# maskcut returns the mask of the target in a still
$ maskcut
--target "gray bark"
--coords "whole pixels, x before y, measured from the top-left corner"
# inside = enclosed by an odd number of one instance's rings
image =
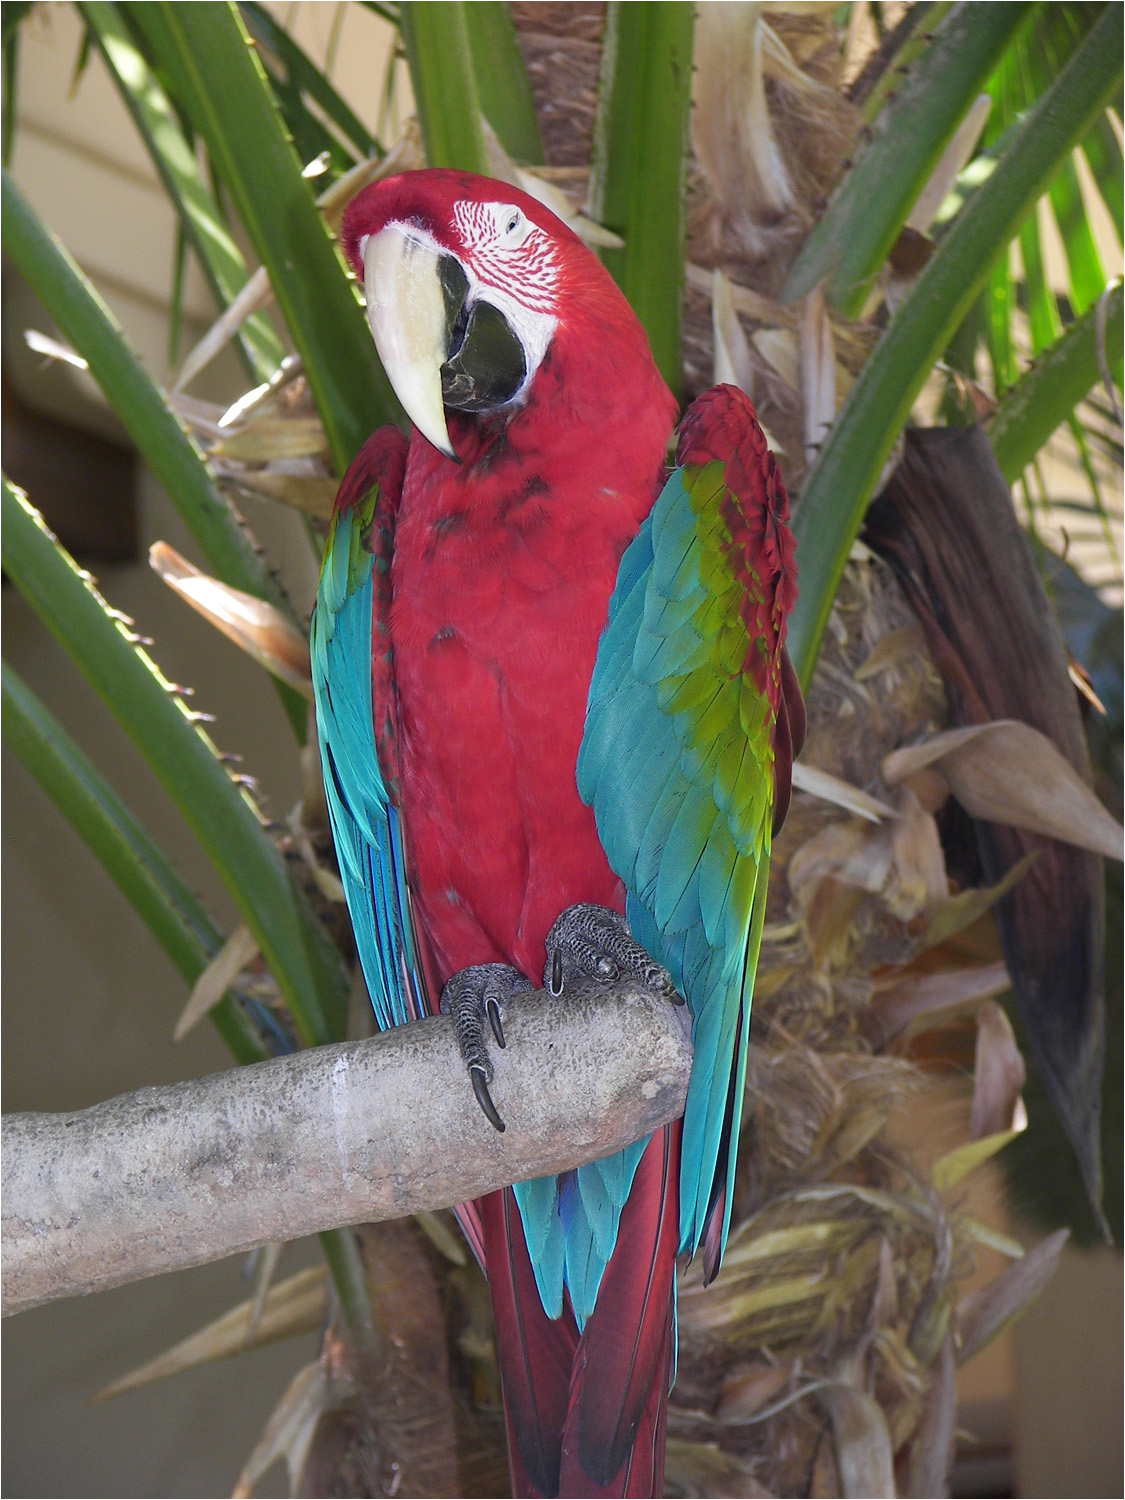
[[[452,1205],[526,1178],[559,1172],[611,1153],[681,1114],[692,1060],[687,1013],[630,982],[595,990],[570,989],[557,1001],[541,992],[520,997],[506,1008],[506,1050],[491,1047],[496,1074],[490,1090],[508,1129],[501,1135],[485,1120],[476,1103],[447,1018],[438,1017],[391,1030],[366,1041],[329,1046],[171,1086],[142,1089],[77,1113],[8,1115],[3,1122],[2,1203],[3,1265],[2,1305],[4,1313],[222,1257],[265,1242]]]

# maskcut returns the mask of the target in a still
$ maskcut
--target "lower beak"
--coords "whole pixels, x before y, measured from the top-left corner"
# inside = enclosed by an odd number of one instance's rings
[[[364,281],[369,325],[386,374],[411,421],[434,447],[455,459],[444,414],[441,371],[447,356],[450,326],[439,270],[439,253],[397,226],[391,224],[369,238],[364,251]]]

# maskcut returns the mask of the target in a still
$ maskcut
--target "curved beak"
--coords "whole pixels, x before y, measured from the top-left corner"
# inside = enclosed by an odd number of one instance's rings
[[[409,418],[430,443],[450,458],[456,458],[445,421],[441,373],[449,345],[450,325],[439,269],[439,253],[398,226],[389,225],[369,238],[364,250],[364,284],[369,325],[384,369]]]

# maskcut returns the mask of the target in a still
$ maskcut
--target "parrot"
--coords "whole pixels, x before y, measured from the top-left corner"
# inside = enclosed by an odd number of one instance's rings
[[[507,1004],[542,985],[545,1004],[579,980],[610,985],[626,976],[689,1007],[694,1056],[684,1116],[628,1148],[559,1176],[518,1183],[455,1210],[489,1283],[513,1495],[661,1495],[667,1398],[675,1374],[676,1260],[700,1253],[708,1281],[717,1273],[729,1231],[755,969],[765,914],[771,842],[789,804],[792,763],[804,737],[804,702],[783,642],[797,587],[785,487],[748,397],[726,384],[695,398],[676,431],[677,403],[654,363],[643,327],[598,257],[550,209],[511,184],[436,167],[377,180],[352,198],[341,225],[342,252],[364,288],[367,317],[382,365],[412,427],[382,426],[364,443],[341,482],[328,534],[310,632],[314,695],[327,805],[362,970],[380,1028],[448,1014],[479,1106],[496,1130],[506,1128],[489,1090]]]

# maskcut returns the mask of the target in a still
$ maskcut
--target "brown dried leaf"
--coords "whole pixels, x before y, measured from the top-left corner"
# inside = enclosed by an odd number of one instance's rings
[[[948,897],[948,884],[943,853],[935,821],[909,789],[904,787],[899,792],[896,811],[899,817],[889,827],[892,852],[892,878],[884,894],[887,905],[893,915],[907,922],[923,911],[931,908]]]
[[[980,819],[1033,831],[1120,861],[1123,857],[1123,831],[1049,739],[1025,723],[1007,719],[942,732],[916,745],[893,752],[883,762],[884,780],[893,786],[921,767],[936,765],[967,812]]]
[[[881,1235],[879,1242],[878,1276],[870,1314],[870,1321],[873,1326],[892,1325],[898,1318],[898,1300],[893,1251],[890,1242],[885,1235]]]
[[[901,661],[916,658],[924,647],[925,638],[920,622],[913,621],[906,625],[887,632],[878,641],[867,657],[854,672],[855,681],[863,681],[895,666]]]
[[[734,384],[750,397],[754,393],[754,368],[747,338],[734,308],[730,280],[716,267],[712,273],[711,295],[714,350],[713,378],[716,384],[727,383]]]
[[[216,580],[195,567],[166,543],[156,542],[150,550],[150,564],[167,584],[197,611],[268,670],[312,699],[311,667],[307,640],[275,606]]]
[[[854,822],[830,824],[804,843],[791,858],[788,871],[788,881],[791,893],[799,898],[806,887],[829,877],[844,885],[873,893],[882,889],[890,873],[892,852],[889,838],[880,837],[881,830],[874,831]]]
[[[221,999],[238,975],[260,953],[258,943],[244,924],[240,923],[199,977],[173,1031],[173,1041],[178,1043]]]
[[[287,416],[272,413],[263,415],[245,424],[227,431],[210,447],[209,454],[244,463],[264,463],[290,459],[310,457],[327,458],[329,454],[323,426],[317,417]]]
[[[330,1382],[321,1363],[318,1359],[303,1367],[291,1381],[267,1422],[232,1491],[232,1500],[249,1500],[258,1481],[278,1458],[285,1457],[291,1483],[291,1492],[296,1493],[296,1484],[304,1466],[305,1459],[316,1425],[325,1405]]]
[[[927,812],[936,813],[947,801],[950,794],[949,785],[939,773],[931,768],[924,768],[915,772],[901,783],[912,791]]]
[[[762,31],[758,8],[729,5],[702,6],[695,26],[691,141],[721,215],[733,225],[751,247],[759,238],[761,226],[772,225],[793,207],[796,200],[790,175],[774,135],[767,100],[762,63]]]
[[[466,1266],[468,1262],[464,1241],[453,1229],[445,1216],[434,1211],[422,1211],[414,1214],[414,1219],[427,1238],[444,1257],[456,1266]]]
[[[936,164],[905,222],[906,226],[920,233],[928,231],[939,209],[974,150],[987,121],[991,107],[991,98],[986,94],[980,94],[970,107]]]
[[[904,980],[895,980],[893,974],[877,981],[869,1011],[868,1033],[876,1047],[884,1047],[905,1029],[911,1035],[948,1022],[956,1011],[976,1006],[1010,987],[1010,980],[1003,962],[988,965],[967,967],[926,974],[912,974]]]
[[[185,357],[175,381],[173,392],[179,393],[230,341],[249,317],[273,301],[273,291],[265,267],[258,267],[229,306]]]
[[[798,341],[794,332],[785,328],[767,328],[757,330],[753,335],[752,341],[755,348],[787,386],[795,392],[799,391],[800,381],[800,369]]]
[[[1025,1309],[1043,1289],[1055,1271],[1063,1248],[1069,1237],[1069,1231],[1065,1229],[1055,1232],[1035,1246],[988,1285],[967,1295],[960,1303],[957,1324],[957,1364],[965,1364]]]
[[[669,1438],[666,1445],[665,1475],[668,1486],[674,1493],[690,1497],[746,1497],[750,1500],[772,1500],[771,1492],[763,1488],[753,1477],[747,1464],[714,1443],[705,1443]]]
[[[922,1500],[947,1493],[955,1433],[956,1397],[954,1375],[953,1340],[951,1333],[944,1338],[934,1367],[932,1383],[926,1397],[925,1410],[921,1426],[911,1450],[908,1486],[908,1495]]]
[[[933,909],[923,944],[923,949],[934,947],[960,932],[977,920],[1022,879],[1037,857],[1037,851],[1032,851],[1010,868],[1000,881],[990,887],[966,889],[939,902]]]
[[[723,1382],[715,1412],[716,1420],[726,1423],[739,1423],[748,1420],[780,1393],[790,1380],[794,1372],[790,1365],[776,1366],[760,1364],[736,1366]]]
[[[801,392],[804,427],[805,456],[808,462],[813,460],[834,419],[836,398],[835,356],[832,330],[827,315],[821,290],[818,286],[804,300],[799,332]]]
[[[729,285],[734,306],[738,312],[772,328],[797,329],[797,315],[792,308],[786,307],[737,282],[731,281]],[[711,271],[689,261],[685,268],[687,286],[706,297],[710,297],[712,289]]]
[[[337,179],[317,197],[317,205],[332,233],[338,233],[347,204],[364,187],[370,183],[404,171],[423,168],[426,164],[420,129],[414,117],[406,122],[402,137],[388,153],[381,157],[371,157],[359,163]]]
[[[830,877],[817,882],[804,909],[805,935],[814,968],[820,972],[843,968],[854,945],[853,921],[862,899],[862,892]]]
[[[850,1500],[854,1497],[892,1497],[896,1495],[891,1441],[885,1413],[874,1399],[851,1385],[840,1382],[826,1386],[819,1394],[831,1417],[837,1469],[839,1474],[842,1495]]]
[[[324,1316],[326,1268],[320,1265],[302,1271],[270,1288],[253,1339],[248,1341],[253,1315],[253,1298],[241,1303],[194,1334],[100,1390],[94,1399],[100,1401],[146,1385],[199,1365],[238,1354],[251,1344],[255,1347],[315,1330],[320,1326]]]
[[[1017,1129],[1022,1105],[1020,1094],[1026,1080],[1026,1069],[1007,1015],[995,1001],[987,1001],[978,1011],[973,1090],[970,1120],[970,1133],[974,1139]]]
[[[795,761],[792,768],[792,783],[794,788],[845,809],[873,823],[896,816],[895,810],[885,803],[836,776],[801,761]]]
[[[260,495],[321,520],[329,520],[332,514],[338,487],[337,479],[325,475],[280,473],[267,470],[240,470],[233,467],[217,471],[216,477],[221,484],[235,485],[241,490],[254,495]]]

